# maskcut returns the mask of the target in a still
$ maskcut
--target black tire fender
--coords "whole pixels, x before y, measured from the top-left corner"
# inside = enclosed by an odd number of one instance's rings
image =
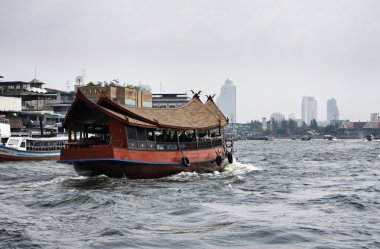
[[[190,162],[188,158],[189,157],[184,156],[181,158],[181,162],[184,166],[188,166],[186,167],[190,166],[191,163]]]
[[[228,161],[231,165],[233,162],[233,158],[232,153],[228,153],[227,155]]]
[[[216,161],[215,159],[217,165],[220,166],[221,166],[222,162],[222,157],[219,155],[217,155],[216,157]]]

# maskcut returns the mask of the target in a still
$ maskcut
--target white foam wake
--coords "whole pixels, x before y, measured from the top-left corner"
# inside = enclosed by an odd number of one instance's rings
[[[261,168],[257,167],[252,164],[248,163],[241,163],[234,160],[235,161],[231,164],[228,164],[225,168],[224,172],[223,173],[225,173],[225,172],[234,175],[240,175],[249,173],[249,172],[262,170]]]

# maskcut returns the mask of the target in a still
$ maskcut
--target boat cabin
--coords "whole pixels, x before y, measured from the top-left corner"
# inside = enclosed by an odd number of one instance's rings
[[[5,146],[5,147],[14,149],[18,150],[29,151],[58,151],[64,148],[64,145],[67,141],[67,137],[60,137],[42,138],[20,137],[10,137],[7,142]]]
[[[69,142],[65,148],[72,149],[102,147],[113,147],[124,148],[129,150],[156,151],[173,151],[194,150],[206,148],[212,148],[223,144],[221,136],[221,128],[228,124],[228,120],[224,116],[215,104],[210,96],[206,103],[202,103],[197,93],[190,102],[183,106],[176,108],[165,109],[161,108],[140,108],[127,106],[118,104],[106,97],[101,97],[97,103],[90,102],[79,90],[77,96],[66,117],[63,126],[69,131]]]

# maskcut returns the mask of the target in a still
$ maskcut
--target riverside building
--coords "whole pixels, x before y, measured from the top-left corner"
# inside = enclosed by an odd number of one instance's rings
[[[302,119],[307,125],[311,125],[310,124],[313,119],[317,120],[317,100],[313,97],[304,96],[302,100],[302,108],[301,106]]]
[[[188,97],[186,93],[168,94],[158,93],[160,94],[152,94],[152,98],[153,108],[176,108],[184,105],[190,101],[191,99],[192,98]]]

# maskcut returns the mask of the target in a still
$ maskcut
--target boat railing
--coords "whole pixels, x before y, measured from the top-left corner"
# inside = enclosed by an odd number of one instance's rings
[[[212,139],[204,139],[196,141],[186,142],[163,142],[145,141],[141,141],[129,139],[127,145],[128,148],[134,150],[156,150],[163,151],[163,150],[167,151],[190,150],[202,149],[211,148],[223,145],[222,139],[218,138],[214,138]],[[80,141],[72,142],[65,144],[65,149],[71,149],[94,148],[123,147],[123,140],[112,140],[112,142],[106,143],[94,143],[86,141]]]
[[[180,142],[164,142],[142,141],[130,140],[132,139],[128,140],[128,148],[130,149],[141,150],[161,150],[159,151],[165,150],[169,151],[186,150],[194,150],[199,149],[212,148],[215,146],[219,146],[223,145],[223,141],[220,139],[208,139],[204,141]]]
[[[27,146],[26,149],[28,151],[55,151],[62,150],[64,147],[64,145],[52,145],[48,146]]]
[[[108,148],[112,147],[111,145],[107,144],[93,144],[82,142],[70,142],[65,144],[65,149],[74,149],[91,148]]]

